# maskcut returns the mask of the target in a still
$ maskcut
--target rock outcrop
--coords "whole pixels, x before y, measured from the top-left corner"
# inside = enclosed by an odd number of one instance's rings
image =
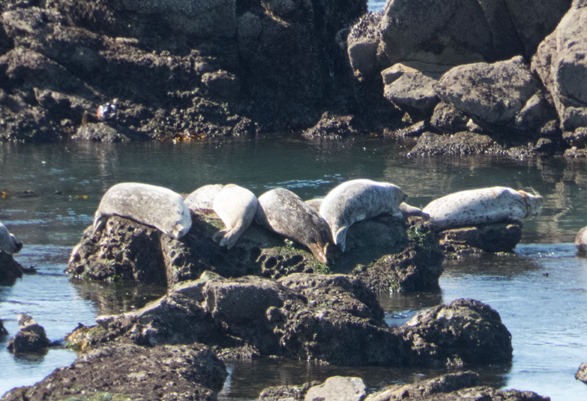
[[[211,401],[216,400],[216,394],[221,388],[227,376],[226,368],[213,352],[206,347],[197,344],[176,346],[162,345],[148,348],[130,344],[121,344],[113,346],[105,346],[83,355],[70,366],[56,370],[40,382],[32,386],[15,388],[3,396],[3,401],[28,401],[75,399],[84,400],[107,399],[142,400],[154,401],[159,400],[194,400]]]
[[[44,328],[40,325],[29,315],[23,314],[19,319],[19,330],[15,336],[9,340],[7,348],[12,353],[17,354],[45,353],[51,344],[47,336]]]
[[[453,401],[479,399],[490,401],[499,401],[503,400],[516,401],[548,401],[549,397],[543,397],[533,392],[514,390],[500,390],[478,384],[479,378],[478,374],[468,371],[450,373],[408,384],[396,384],[370,394],[366,394],[363,381],[356,377],[330,377],[323,383],[308,383],[298,386],[283,386],[267,388],[263,390],[259,396],[259,401],[277,401],[281,400],[306,401],[315,401],[319,400],[330,401],[338,400],[359,401],[393,401],[398,400],[431,401],[435,400],[446,401]]]
[[[476,301],[461,300],[420,313],[405,326],[389,328],[383,320],[383,312],[372,291],[356,278],[344,275],[294,274],[277,281],[249,276],[236,279],[225,279],[207,272],[200,280],[178,284],[167,295],[137,311],[124,314],[98,317],[98,326],[77,328],[68,338],[69,342],[80,349],[87,350],[108,343],[131,343],[143,345],[201,343],[216,347],[224,358],[278,357],[323,362],[338,365],[374,365],[387,366],[424,365],[444,365],[448,358],[452,363],[469,364],[483,364],[488,362],[507,362],[511,360],[511,337],[494,310]]]

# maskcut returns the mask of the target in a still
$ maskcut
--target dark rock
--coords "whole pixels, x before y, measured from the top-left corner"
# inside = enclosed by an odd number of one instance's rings
[[[470,132],[460,132],[449,135],[448,134],[442,135],[425,132],[418,140],[415,146],[408,152],[407,156],[425,156],[448,155],[459,156],[489,154],[500,154],[505,152],[502,146],[489,136]]]
[[[50,345],[51,344],[46,335],[44,328],[27,315],[22,315],[19,319],[19,331],[15,336],[9,340],[7,348],[12,353],[17,354],[40,353],[45,353]]]
[[[258,401],[304,401],[305,397],[305,394],[309,388],[315,385],[319,384],[319,382],[315,381],[314,382],[306,383],[297,386],[295,385],[290,385],[269,387],[262,390],[258,397]]]
[[[434,307],[422,312],[415,316],[402,327],[404,340],[411,345],[408,357],[412,365],[450,364],[459,366],[463,364],[509,363],[512,358],[511,334],[503,324],[498,313],[487,305],[475,300],[461,299],[453,301],[451,304]]]
[[[462,113],[451,104],[440,101],[435,107],[431,117],[430,118],[430,126],[435,130],[441,133],[453,133],[467,130],[467,121],[470,119]]]
[[[224,364],[206,347],[199,345],[173,346],[164,345],[147,348],[129,344],[120,344],[102,347],[85,354],[70,366],[56,370],[43,380],[35,385],[13,389],[2,398],[7,401],[28,401],[75,399],[86,400],[97,399],[154,400],[193,400],[212,401],[216,399],[215,394],[221,389],[227,374]]]
[[[384,85],[384,89],[383,96],[389,101],[403,110],[414,112],[426,116],[430,115],[435,106],[439,101],[436,89],[437,79],[424,71],[419,70],[403,64],[395,64],[381,72]]]
[[[17,279],[22,277],[24,269],[13,257],[13,256],[1,251],[0,252],[0,283],[7,285],[13,284]]]
[[[575,375],[576,380],[579,380],[586,384],[587,384],[587,363],[582,363],[579,367]]]
[[[307,139],[312,140],[336,140],[354,138],[361,132],[356,126],[355,118],[350,115],[341,116],[326,112],[321,117],[319,121],[312,127],[303,131],[302,136]]]
[[[465,372],[449,373],[434,378],[419,381],[413,384],[398,384],[390,386],[383,390],[374,393],[368,396],[364,401],[388,401],[403,400],[426,401],[461,401],[469,400],[500,401],[504,400],[513,401],[549,401],[550,397],[543,397],[533,392],[528,391],[510,390],[501,390],[485,386],[478,386],[478,374],[472,372],[464,371]]]
[[[0,318],[0,338],[5,336],[8,335],[8,332],[5,328],[3,324],[3,322]]]
[[[439,241],[441,249],[445,252],[459,254],[474,252],[471,248],[476,248],[488,252],[511,252],[520,241],[522,234],[522,223],[497,223],[493,224],[488,224],[472,227],[466,227],[444,230],[439,235]]]

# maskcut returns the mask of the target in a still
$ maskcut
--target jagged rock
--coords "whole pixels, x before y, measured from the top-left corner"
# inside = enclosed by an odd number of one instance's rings
[[[8,331],[5,328],[2,320],[0,318],[0,337],[2,337],[8,335]]]
[[[474,118],[480,124],[486,123],[498,125],[509,124],[513,125],[513,121],[526,105],[529,100],[538,92],[538,84],[521,57],[515,57],[509,60],[492,63],[475,63],[455,67],[442,76],[436,88],[438,94],[443,101],[451,104],[464,114]]]
[[[369,365],[394,366],[443,364],[447,358],[465,363],[507,362],[511,357],[511,340],[497,313],[477,301],[456,301],[450,305],[423,312],[413,319],[410,325],[391,328],[386,325],[383,312],[374,295],[357,277],[341,275],[293,274],[277,281],[249,276],[236,279],[224,279],[210,272],[197,281],[181,283],[170,290],[167,295],[139,310],[125,314],[99,317],[97,326],[91,327],[80,326],[67,339],[71,345],[86,351],[106,343],[132,343],[151,346],[159,344],[203,343],[217,348],[224,359],[264,357],[280,357],[321,362],[338,365]]]
[[[302,132],[302,136],[307,139],[314,140],[320,140],[324,139],[331,140],[337,140],[357,137],[360,132],[356,125],[354,117],[351,115],[341,116],[326,112],[320,118],[316,125]]]
[[[366,397],[367,389],[365,384],[361,378],[355,377],[334,376],[329,378],[322,384],[310,387],[306,392],[305,399],[307,401],[321,400],[326,401],[362,401]]]
[[[409,151],[408,156],[456,155],[459,156],[485,154],[499,154],[504,152],[503,147],[490,137],[486,135],[470,132],[460,132],[453,134],[442,134],[442,135],[426,132],[418,138],[416,145]]]
[[[363,15],[351,28],[347,38],[347,50],[349,62],[353,71],[354,76],[360,81],[370,78],[378,71],[378,67],[377,52],[380,40],[378,26],[382,17],[382,13],[376,13],[370,12]]]
[[[467,131],[467,121],[470,119],[457,109],[450,103],[441,102],[436,105],[430,118],[430,126],[436,131],[443,133],[451,133]]]
[[[474,400],[499,401],[505,400],[512,401],[548,401],[549,397],[543,397],[533,392],[528,391],[510,390],[501,390],[485,386],[480,386],[477,384],[479,377],[477,373],[465,371],[466,372],[449,373],[430,379],[423,380],[413,384],[407,384],[403,385],[399,384],[390,386],[383,390],[374,393],[365,398],[365,401],[393,401],[397,400],[430,401],[461,401],[476,399]]]
[[[587,384],[587,363],[582,363],[579,367],[575,375],[576,380],[579,380],[586,384]]]
[[[464,254],[474,252],[474,248],[488,252],[511,252],[520,241],[522,234],[522,223],[507,223],[502,223],[486,224],[473,227],[466,227],[444,230],[439,235],[439,244],[443,251],[453,254]]]
[[[403,339],[412,346],[407,357],[413,365],[447,364],[459,366],[463,364],[494,363],[501,363],[511,361],[513,348],[511,342],[511,334],[503,324],[498,313],[490,307],[478,301],[467,299],[458,299],[447,305],[443,305],[431,308],[416,315],[404,325]]]
[[[585,18],[587,11],[587,4],[581,0],[576,0],[556,28],[540,45],[532,60],[532,69],[539,77],[551,96],[558,114],[562,129],[566,131],[573,131],[578,128],[587,126],[587,97],[585,87],[585,77],[587,73],[587,62],[584,57],[584,53],[587,41],[583,33],[586,29]]]
[[[0,251],[0,283],[9,285],[14,283],[17,278],[21,278],[23,274],[24,268],[14,259],[12,255]]]
[[[7,348],[11,352],[15,354],[40,353],[44,353],[51,344],[46,335],[44,328],[28,315],[22,315],[19,319],[19,331],[14,337],[9,340]]]
[[[221,389],[227,374],[225,366],[208,348],[201,345],[190,345],[143,347],[130,344],[118,344],[105,346],[85,354],[68,367],[57,369],[47,377],[35,385],[13,389],[2,398],[6,401],[38,401],[42,400],[53,401],[68,399],[90,400],[97,399],[154,400],[183,401],[194,400],[211,401],[216,400],[216,393]]]
[[[403,110],[412,110],[425,115],[429,115],[439,101],[436,91],[437,78],[432,77],[424,71],[402,64],[395,64],[381,72],[384,85],[384,97],[389,101],[396,105]]]

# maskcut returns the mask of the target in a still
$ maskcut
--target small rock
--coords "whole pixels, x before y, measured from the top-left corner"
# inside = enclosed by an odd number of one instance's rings
[[[43,353],[51,344],[46,335],[44,328],[40,325],[29,315],[24,314],[19,317],[19,331],[14,338],[10,339],[7,347],[10,352],[15,354],[32,353]]]

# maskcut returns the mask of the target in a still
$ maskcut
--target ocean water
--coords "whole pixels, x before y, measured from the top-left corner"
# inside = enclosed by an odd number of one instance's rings
[[[587,187],[587,161],[544,158],[517,160],[489,157],[406,159],[399,145],[378,141],[314,144],[301,141],[244,140],[230,143],[196,143],[175,145],[154,143],[125,145],[75,143],[54,145],[0,144],[0,220],[26,245],[16,258],[23,266],[35,266],[39,274],[25,276],[11,286],[0,286],[0,316],[10,334],[0,341],[0,395],[16,386],[34,384],[57,367],[69,365],[77,355],[64,348],[51,348],[46,355],[30,358],[18,358],[6,351],[7,340],[17,332],[17,314],[28,313],[45,327],[51,340],[60,341],[79,324],[92,325],[97,315],[131,310],[160,295],[163,288],[142,288],[74,282],[63,273],[71,250],[88,226],[103,193],[113,184],[123,181],[136,181],[165,186],[182,193],[188,193],[205,184],[233,182],[249,188],[258,195],[268,189],[280,186],[288,188],[305,198],[323,195],[339,182],[361,177],[394,182],[408,194],[410,204],[422,207],[434,198],[463,189],[499,185],[530,189],[538,192],[546,199],[542,214],[525,221],[522,241],[512,254],[448,261],[440,281],[441,290],[437,292],[409,294],[381,294],[389,325],[400,324],[424,308],[464,297],[482,300],[498,311],[513,337],[514,357],[511,365],[486,367],[479,370],[484,384],[535,391],[556,401],[587,399],[587,387],[573,378],[581,362],[587,361],[587,260],[577,257],[572,243],[575,233],[587,223],[587,213],[584,192]],[[258,362],[229,365],[231,374],[219,398],[223,400],[254,400],[265,386],[298,383],[339,374],[362,376],[372,389],[390,384],[410,382],[437,374],[443,370],[371,368],[344,368],[317,366],[301,362]]]

